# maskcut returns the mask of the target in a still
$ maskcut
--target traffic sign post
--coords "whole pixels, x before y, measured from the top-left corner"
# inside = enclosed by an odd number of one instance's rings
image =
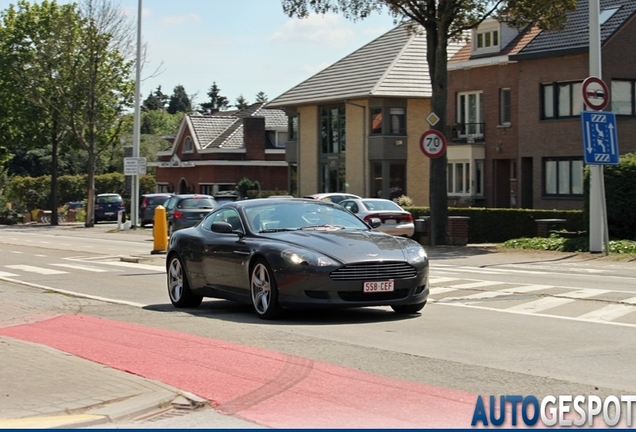
[[[584,80],[581,87],[583,98],[587,106],[591,109],[600,111],[606,108],[609,101],[609,91],[607,86],[604,81],[597,77],[591,76]]]
[[[619,164],[619,155],[616,122],[616,117],[614,113],[598,111],[581,111],[584,158],[586,164],[594,165]]]
[[[437,158],[443,155],[446,150],[446,140],[443,134],[436,130],[431,129],[424,132],[420,139],[420,147],[423,153],[430,158]]]

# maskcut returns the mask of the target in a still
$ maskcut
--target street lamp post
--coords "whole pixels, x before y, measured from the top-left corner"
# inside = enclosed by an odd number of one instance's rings
[[[142,0],[138,0],[137,35],[136,60],[136,68],[134,110],[133,143],[133,157],[139,160],[140,152],[140,88],[141,84],[140,80],[141,70],[141,35],[142,13]],[[138,223],[139,199],[139,171],[132,176],[131,217],[131,226],[136,227]]]

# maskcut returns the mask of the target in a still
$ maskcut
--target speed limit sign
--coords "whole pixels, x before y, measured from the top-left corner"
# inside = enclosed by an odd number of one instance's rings
[[[420,139],[420,147],[423,153],[430,158],[437,158],[443,155],[446,149],[446,140],[443,134],[436,130],[426,130],[422,135]]]

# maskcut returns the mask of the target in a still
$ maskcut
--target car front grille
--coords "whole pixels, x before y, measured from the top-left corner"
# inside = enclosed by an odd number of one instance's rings
[[[365,281],[414,278],[417,274],[417,270],[412,266],[404,262],[371,262],[369,263],[359,263],[346,265],[334,271],[330,274],[330,278],[335,281]]]

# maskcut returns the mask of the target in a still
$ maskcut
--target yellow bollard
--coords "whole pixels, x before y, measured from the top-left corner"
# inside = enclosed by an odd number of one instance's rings
[[[167,249],[168,239],[167,231],[166,212],[165,207],[160,205],[155,208],[153,226],[153,232],[154,248],[151,252],[151,254],[159,254],[166,253]]]

